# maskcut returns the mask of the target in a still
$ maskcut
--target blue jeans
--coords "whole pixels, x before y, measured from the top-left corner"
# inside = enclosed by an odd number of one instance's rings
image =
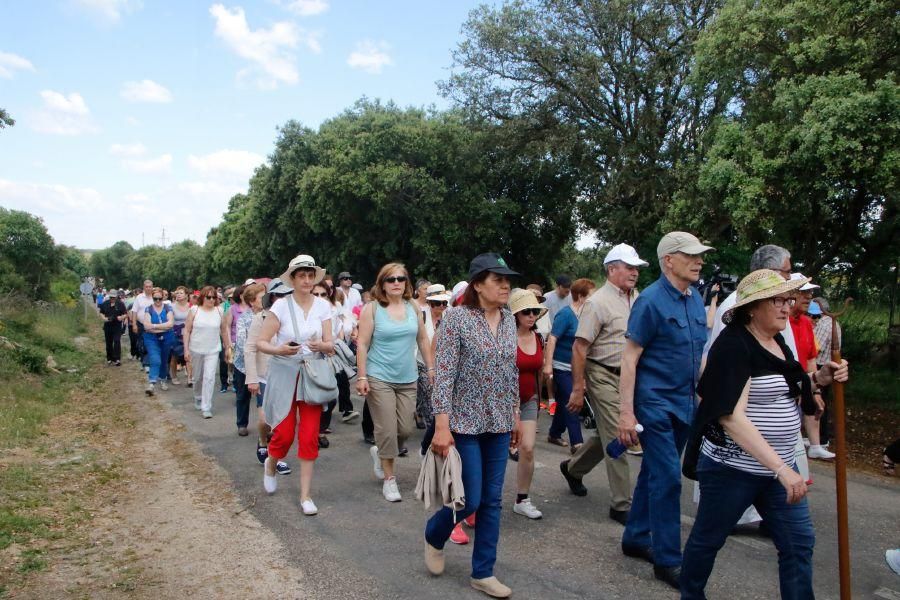
[[[571,371],[553,369],[554,396],[557,402],[557,407],[549,431],[549,437],[560,439],[564,430],[568,429],[569,443],[572,446],[583,443],[580,419],[579,414],[570,412],[566,407],[573,387]]]
[[[238,369],[234,367],[233,372],[233,382],[236,392],[236,426],[239,428],[247,428],[249,421],[249,411],[251,398],[252,394],[245,382],[247,376]]]
[[[511,433],[486,433],[477,435],[453,434],[455,446],[460,455],[462,463],[462,477],[465,490],[465,508],[454,515],[451,509],[444,507],[439,510],[428,520],[425,530],[425,540],[434,547],[442,550],[456,523],[477,511],[474,548],[472,558],[472,577],[478,579],[492,577],[499,535],[502,493]]]
[[[622,541],[626,545],[646,547],[652,546],[656,565],[663,567],[679,566],[682,562],[681,547],[680,499],[682,478],[680,456],[685,446],[690,427],[669,413],[657,410],[641,410],[639,403],[635,408],[637,420],[645,429],[639,436],[644,453],[640,471],[634,492],[632,505]]]
[[[785,488],[776,479],[751,474],[723,465],[701,454],[698,464],[697,471],[701,494],[696,519],[685,547],[680,580],[682,599],[705,599],[704,590],[715,561],[716,555],[744,511],[751,504],[755,506],[767,524],[778,553],[779,577],[781,598],[787,600],[813,599],[814,595],[812,585],[812,557],[815,538],[806,498],[795,504],[787,504]]]
[[[165,381],[168,377],[169,356],[174,340],[174,336],[167,334],[162,336],[162,341],[156,334],[146,333],[143,334],[143,340],[149,365],[149,374],[148,379],[150,383],[155,383],[158,381]]]

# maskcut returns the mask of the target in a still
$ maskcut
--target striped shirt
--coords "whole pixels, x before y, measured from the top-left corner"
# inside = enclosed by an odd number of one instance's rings
[[[759,431],[765,440],[775,451],[786,465],[792,466],[794,462],[794,449],[800,428],[800,415],[796,400],[790,396],[788,385],[783,374],[768,374],[751,377],[748,400],[745,414]],[[713,460],[736,469],[752,474],[771,477],[774,473],[762,465],[741,447],[724,430],[724,442],[716,445],[705,436],[702,441],[701,452]]]

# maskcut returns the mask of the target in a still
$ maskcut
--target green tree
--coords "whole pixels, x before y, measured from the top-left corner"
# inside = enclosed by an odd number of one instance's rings
[[[697,184],[685,186],[669,212],[669,223],[687,223],[706,232],[716,244],[753,246],[772,241],[790,248],[807,275],[817,275],[824,269],[845,271],[851,290],[865,274],[887,272],[887,264],[900,253],[900,201],[897,190],[900,173],[900,95],[896,79],[900,30],[896,3],[873,0],[732,0],[698,41],[695,75],[698,85],[710,88],[717,99],[732,109],[709,133],[703,153],[707,160],[693,164]]]
[[[705,127],[724,107],[702,89],[689,84],[694,42],[720,5],[721,0],[512,0],[497,8],[483,6],[472,12],[464,28],[465,39],[454,53],[454,72],[442,89],[464,109],[491,121],[516,122],[535,136],[554,140],[554,146],[572,146],[569,158],[581,172],[580,215],[584,224],[596,231],[601,239],[611,242],[626,241],[645,248],[658,237],[660,220],[678,185],[678,166],[695,152]]]
[[[15,125],[15,121],[9,114],[5,109],[0,108],[0,129],[7,127],[11,127]]]
[[[136,251],[127,241],[119,241],[108,248],[94,252],[90,259],[90,269],[93,275],[103,279],[108,287],[125,288],[133,288],[140,285],[140,281],[130,280],[127,268],[129,258]]]
[[[50,279],[60,270],[60,253],[41,219],[24,211],[10,210],[0,207],[0,289],[8,291],[18,291],[37,299],[48,299]]]
[[[127,256],[124,267],[125,271],[130,287],[139,287],[145,279],[150,279],[154,281],[154,285],[159,285],[158,279],[163,274],[166,257],[164,248],[154,245],[148,245],[136,250]]]
[[[91,270],[87,260],[83,252],[72,246],[60,245],[57,248],[60,255],[62,268],[71,272],[80,278],[88,276]]]
[[[186,240],[174,244],[164,251],[164,258],[161,272],[149,274],[156,284],[169,290],[173,290],[181,284],[191,288],[197,288],[203,284],[206,270],[204,248],[192,240]]]

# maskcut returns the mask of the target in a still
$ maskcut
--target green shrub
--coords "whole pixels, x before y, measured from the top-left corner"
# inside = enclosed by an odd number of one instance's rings
[[[869,362],[886,346],[888,338],[889,307],[877,305],[851,305],[850,309],[838,320],[842,329],[842,354],[849,360]]]

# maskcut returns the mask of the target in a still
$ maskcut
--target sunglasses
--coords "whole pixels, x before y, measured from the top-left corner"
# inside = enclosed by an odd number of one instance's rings
[[[542,311],[542,309],[538,308],[527,308],[520,311],[519,312],[524,315],[529,316],[539,316]]]
[[[162,297],[152,297],[153,301],[162,301]]]
[[[322,292],[318,293],[314,293],[311,295],[318,297],[327,298],[328,296],[329,295],[325,292]]]
[[[215,300],[216,298],[216,296],[212,295],[208,295],[204,297],[206,298],[205,299]]]
[[[446,306],[444,307],[448,306],[448,301],[428,301],[428,304],[433,307]]]
[[[387,277],[383,280],[388,283],[395,283],[399,282],[402,283],[407,281],[409,279],[405,276],[390,276],[392,277]]]

